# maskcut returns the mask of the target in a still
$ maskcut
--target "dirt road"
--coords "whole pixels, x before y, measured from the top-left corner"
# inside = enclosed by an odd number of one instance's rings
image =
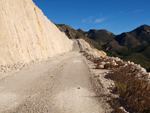
[[[97,99],[98,98],[93,98],[97,95],[93,92],[92,85],[90,81],[90,73],[88,68],[85,62],[87,62],[79,52],[79,48],[77,43],[76,40],[74,44],[75,50],[72,52],[70,52],[57,57],[50,61],[44,64],[37,65],[25,70],[23,70],[20,72],[7,77],[0,80],[0,113],[47,113],[45,112],[52,113],[104,113],[104,111],[101,106]]]

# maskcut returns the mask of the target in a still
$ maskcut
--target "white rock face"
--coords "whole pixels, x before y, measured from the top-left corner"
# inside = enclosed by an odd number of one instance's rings
[[[49,20],[47,18],[42,12],[32,1],[33,0],[0,0],[0,63],[1,65],[5,65],[14,64],[20,62],[27,63],[33,60],[39,60],[46,59],[49,57],[53,57],[54,55],[63,53],[72,50],[72,46],[71,42],[65,34],[63,33]]]

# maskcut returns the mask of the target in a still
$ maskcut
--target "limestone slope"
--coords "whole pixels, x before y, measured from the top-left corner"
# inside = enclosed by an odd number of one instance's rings
[[[47,18],[42,12],[32,1],[33,0],[0,0],[0,56],[0,64],[3,65],[10,65],[18,63],[18,62],[27,63],[34,60],[41,60],[46,59],[49,57],[53,57],[54,55],[63,53],[72,50],[72,46],[71,42],[65,34],[63,33],[49,20]]]

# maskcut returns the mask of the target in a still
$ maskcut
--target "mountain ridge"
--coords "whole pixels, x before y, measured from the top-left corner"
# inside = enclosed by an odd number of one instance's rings
[[[59,25],[58,23],[57,26],[61,31],[65,32],[68,37],[76,39],[81,38],[83,38],[84,39],[94,47],[100,50],[102,50],[106,52],[109,56],[116,56],[121,58],[125,60],[129,60],[133,61],[133,55],[131,54],[137,53],[136,56],[137,56],[136,59],[138,59],[138,56],[143,59],[144,62],[149,62],[144,64],[143,64],[141,60],[140,62],[138,60],[134,60],[135,62],[136,63],[141,64],[142,66],[148,70],[150,70],[150,55],[148,54],[150,42],[150,26],[145,24],[138,27],[133,30],[128,32],[124,32],[118,35],[113,34],[112,32],[108,31],[105,29],[91,29],[88,31],[84,31],[80,28],[77,30],[76,30],[69,26],[64,24]],[[68,33],[69,31],[69,34],[75,34],[71,37],[68,34]],[[64,25],[66,30],[61,30],[64,29]],[[128,57],[129,56],[131,57]]]

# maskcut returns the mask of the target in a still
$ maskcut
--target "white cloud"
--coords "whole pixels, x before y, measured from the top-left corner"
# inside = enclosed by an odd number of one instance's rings
[[[82,20],[82,23],[99,23],[104,21],[105,20],[107,19],[103,17],[102,19],[102,17],[100,18],[95,19],[95,16],[91,16],[87,18]],[[108,18],[108,17],[107,16],[107,18]]]
[[[97,20],[96,18],[95,23],[99,23],[104,21],[106,19],[104,18],[100,18],[98,19]]]
[[[124,12],[122,11],[117,12],[120,14]]]
[[[103,16],[103,14],[98,14],[101,16]]]
[[[83,18],[82,23],[86,22],[86,19],[84,19]]]
[[[145,10],[135,10],[134,13],[143,12]]]
[[[94,16],[91,16],[87,18],[82,20],[82,23],[90,23],[94,20],[92,20]]]

